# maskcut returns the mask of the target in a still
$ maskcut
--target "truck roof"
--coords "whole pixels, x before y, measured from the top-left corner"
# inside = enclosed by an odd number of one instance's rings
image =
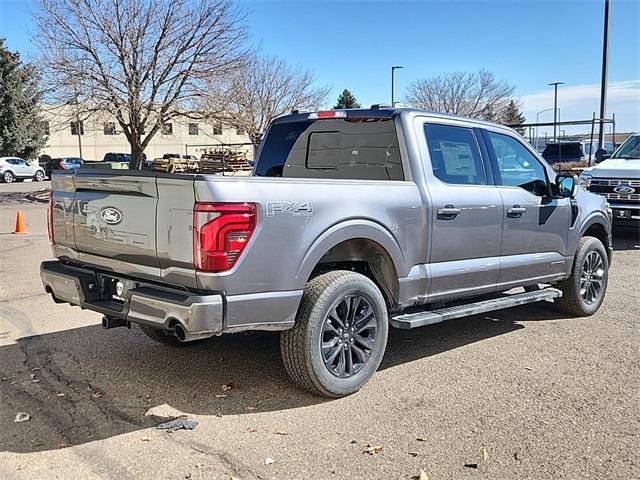
[[[421,115],[436,118],[461,120],[480,125],[487,125],[505,128],[509,128],[503,125],[481,119],[415,108],[403,107],[374,106],[370,108],[326,110],[328,112],[344,112],[345,115],[337,118],[367,118],[390,119],[400,114],[411,115]],[[275,119],[272,123],[284,123],[308,120],[310,115],[318,113],[318,111],[299,111],[295,110],[290,114],[281,116]]]

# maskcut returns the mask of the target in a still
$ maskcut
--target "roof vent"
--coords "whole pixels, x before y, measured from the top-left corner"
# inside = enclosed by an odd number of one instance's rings
[[[370,109],[375,110],[377,110],[387,108],[391,108],[389,104],[372,104],[370,108]]]

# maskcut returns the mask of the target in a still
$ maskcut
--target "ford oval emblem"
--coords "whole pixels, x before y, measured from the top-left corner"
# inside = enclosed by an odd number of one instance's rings
[[[106,207],[101,210],[100,215],[105,222],[110,225],[115,225],[120,223],[122,219],[122,213],[118,209],[111,207]]]
[[[632,187],[624,185],[620,185],[613,188],[613,191],[617,193],[624,194],[631,194],[635,192],[635,189]]]

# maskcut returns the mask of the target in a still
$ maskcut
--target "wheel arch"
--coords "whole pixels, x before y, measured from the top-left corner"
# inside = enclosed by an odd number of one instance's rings
[[[611,229],[609,221],[604,215],[597,214],[590,217],[588,221],[584,223],[577,238],[573,249],[572,256],[575,255],[575,247],[580,238],[587,236],[594,237],[601,241],[606,250],[608,259],[610,264],[612,258]]]
[[[370,221],[348,221],[333,226],[318,237],[309,249],[302,262],[298,271],[298,277],[307,282],[312,278],[327,271],[339,269],[344,269],[357,271],[371,278],[381,290],[389,306],[397,304],[399,289],[399,272],[404,264],[404,260],[401,249],[392,234],[385,227]]]

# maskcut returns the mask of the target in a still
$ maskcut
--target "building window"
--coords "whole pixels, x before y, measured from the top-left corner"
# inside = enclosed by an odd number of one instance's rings
[[[71,122],[70,126],[71,128],[71,134],[75,136],[82,135],[84,135],[84,126],[82,121],[78,122]]]
[[[115,123],[113,122],[108,122],[104,123],[104,135],[117,135]]]
[[[50,134],[50,125],[49,121],[42,121],[41,123],[41,127],[45,135],[49,136]]]
[[[188,131],[189,135],[198,135],[199,133],[198,124],[196,123],[189,123],[188,126]]]
[[[173,124],[171,123],[164,123],[161,128],[161,134],[164,135],[173,135]]]
[[[222,135],[222,125],[219,123],[215,124],[213,124],[213,135]]]
[[[237,128],[236,129],[236,134],[239,135],[245,135],[245,129],[243,127],[239,127]]]

